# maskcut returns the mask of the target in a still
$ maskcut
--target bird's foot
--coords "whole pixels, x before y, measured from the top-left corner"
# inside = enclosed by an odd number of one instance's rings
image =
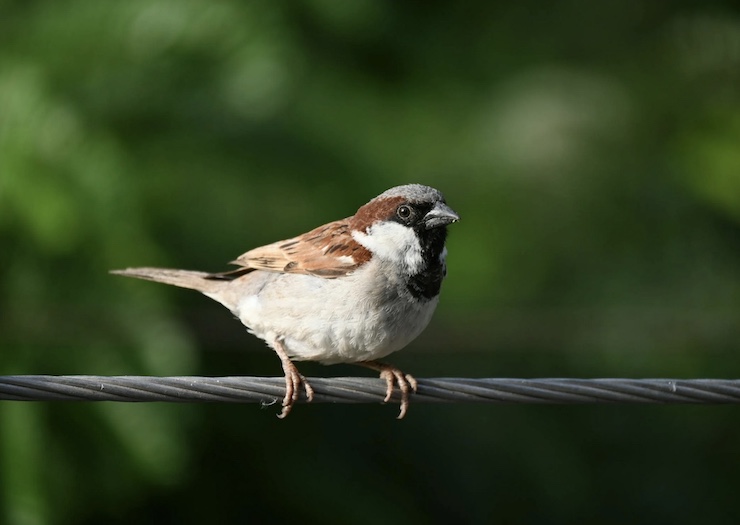
[[[412,391],[416,393],[418,385],[417,381],[412,375],[403,373],[400,369],[388,364],[376,361],[366,361],[357,363],[357,364],[380,372],[380,378],[385,380],[387,386],[386,395],[383,401],[385,403],[390,402],[396,383],[401,393],[400,412],[396,419],[402,419],[406,415],[409,405],[409,396]]]
[[[282,410],[278,417],[282,419],[286,417],[291,411],[294,403],[299,399],[301,384],[305,392],[307,402],[312,402],[314,395],[314,390],[304,376],[300,373],[295,365],[290,359],[287,354],[284,347],[282,338],[276,340],[273,347],[281,361],[285,377],[286,390],[282,405]]]
[[[282,410],[278,417],[282,419],[286,417],[292,409],[294,403],[299,399],[300,389],[302,385],[306,395],[306,400],[309,402],[313,401],[314,391],[310,384],[303,375],[298,372],[297,367],[289,360],[283,363],[283,368],[285,375],[286,391],[282,405]]]

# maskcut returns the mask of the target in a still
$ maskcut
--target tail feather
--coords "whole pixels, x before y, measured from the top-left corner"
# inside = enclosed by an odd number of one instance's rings
[[[222,289],[225,281],[221,281],[209,279],[210,274],[206,272],[172,269],[141,267],[139,268],[129,268],[121,270],[112,270],[110,273],[112,274],[159,282],[185,288],[196,290],[206,294],[212,294],[217,292]]]

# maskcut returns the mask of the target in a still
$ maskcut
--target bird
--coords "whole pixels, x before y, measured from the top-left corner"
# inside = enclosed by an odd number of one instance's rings
[[[397,418],[402,419],[407,414],[410,392],[416,392],[418,384],[414,377],[381,360],[406,346],[426,328],[438,304],[441,285],[447,273],[447,226],[460,220],[459,215],[449,207],[439,190],[420,184],[407,184],[390,188],[359,208],[354,215],[325,224],[300,235],[250,250],[228,263],[238,268],[218,273],[163,268],[141,267],[113,270],[113,274],[158,282],[198,291],[229,309],[247,328],[250,333],[265,341],[280,359],[285,377],[285,393],[279,418],[285,418],[304,389],[307,402],[313,400],[314,390],[293,361],[317,361],[323,364],[349,363],[375,370],[386,383],[385,403],[390,401],[396,384],[400,391],[400,409]]]

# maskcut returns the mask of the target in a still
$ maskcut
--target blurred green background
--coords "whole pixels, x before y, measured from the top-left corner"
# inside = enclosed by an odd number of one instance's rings
[[[418,377],[740,377],[740,12],[733,2],[420,2],[311,0],[304,2],[239,2],[235,0],[3,1],[0,11],[0,374],[281,375],[278,359],[220,306],[197,293],[110,276],[108,269],[142,265],[214,270],[244,251],[347,215],[390,186],[417,181],[440,188],[463,220],[451,228],[449,270],[440,306],[429,330],[391,362]],[[0,407],[0,523],[13,525],[237,522],[289,520],[328,524],[525,523],[739,523],[740,413],[736,407],[412,405],[406,421],[396,421],[396,405],[299,405],[285,422],[276,419],[277,407],[209,405],[2,403]],[[365,375],[357,367],[302,364],[306,376]]]

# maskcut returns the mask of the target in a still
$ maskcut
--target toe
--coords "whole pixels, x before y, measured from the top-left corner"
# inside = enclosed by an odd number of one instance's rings
[[[313,401],[314,395],[314,391],[310,384],[306,380],[303,376],[302,379],[307,401],[309,402]]]
[[[417,392],[418,387],[418,383],[416,379],[411,375],[406,373],[405,378],[411,388],[414,392]]]

